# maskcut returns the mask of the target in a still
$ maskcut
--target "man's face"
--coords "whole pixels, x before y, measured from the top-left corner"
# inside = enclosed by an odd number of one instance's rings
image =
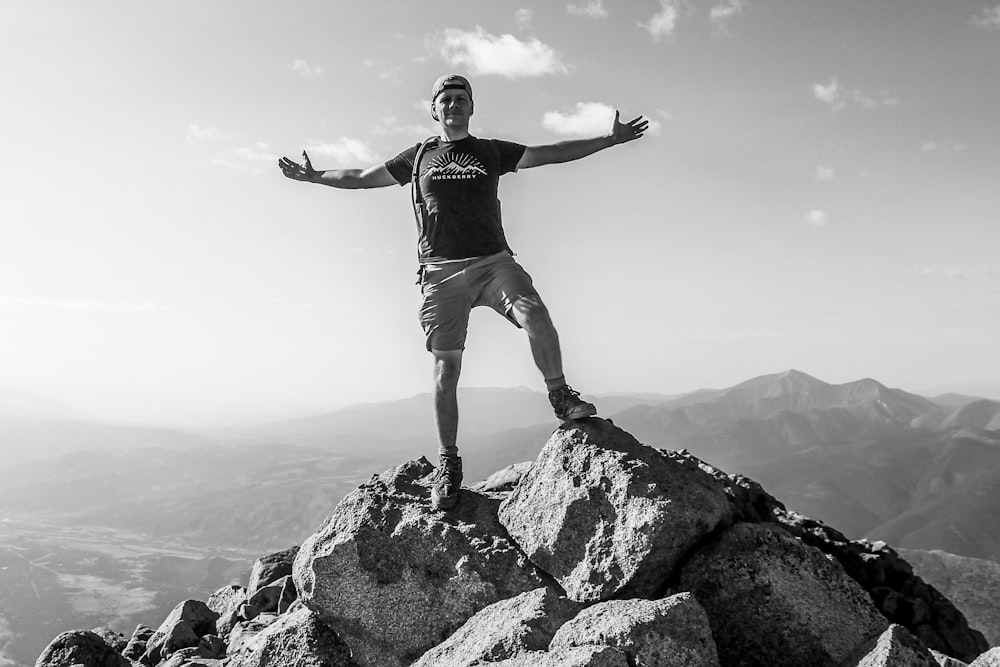
[[[473,112],[473,103],[467,92],[462,89],[446,89],[437,96],[433,105],[435,113],[439,121],[443,124],[450,127],[459,127],[467,125]]]

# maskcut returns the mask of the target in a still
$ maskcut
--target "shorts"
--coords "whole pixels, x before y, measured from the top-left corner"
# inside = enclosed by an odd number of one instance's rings
[[[470,312],[473,307],[489,306],[516,326],[520,327],[513,315],[513,304],[523,297],[537,296],[530,275],[505,251],[490,256],[462,261],[423,265],[420,282],[423,299],[420,311],[420,322],[426,337],[427,350],[447,351],[464,350]]]

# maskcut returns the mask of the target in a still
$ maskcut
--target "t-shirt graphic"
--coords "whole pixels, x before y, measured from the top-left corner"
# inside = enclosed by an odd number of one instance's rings
[[[418,254],[420,262],[429,262],[485,256],[509,249],[503,232],[497,184],[501,175],[515,171],[525,149],[524,145],[512,142],[469,136],[455,141],[435,140],[430,143],[420,159],[419,182],[424,205],[423,213],[418,222]],[[387,160],[386,167],[400,185],[410,185],[414,159],[420,143]]]
[[[481,175],[486,176],[487,172],[481,163],[473,156],[461,152],[461,154],[448,154],[436,156],[422,172],[421,176],[426,176],[433,180],[466,179],[474,179]]]

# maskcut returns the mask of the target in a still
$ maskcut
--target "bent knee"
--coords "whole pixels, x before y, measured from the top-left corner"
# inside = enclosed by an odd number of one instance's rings
[[[519,320],[528,322],[549,321],[549,313],[545,305],[537,295],[522,297],[513,303],[512,307]]]

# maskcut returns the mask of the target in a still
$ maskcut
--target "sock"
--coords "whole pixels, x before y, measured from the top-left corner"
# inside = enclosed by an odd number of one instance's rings
[[[563,386],[566,384],[565,376],[563,375],[558,376],[558,377],[550,379],[546,378],[545,383],[547,390],[550,392]]]
[[[439,447],[439,456],[441,459],[450,458],[458,458],[458,449],[456,445],[448,445],[440,444]]]

